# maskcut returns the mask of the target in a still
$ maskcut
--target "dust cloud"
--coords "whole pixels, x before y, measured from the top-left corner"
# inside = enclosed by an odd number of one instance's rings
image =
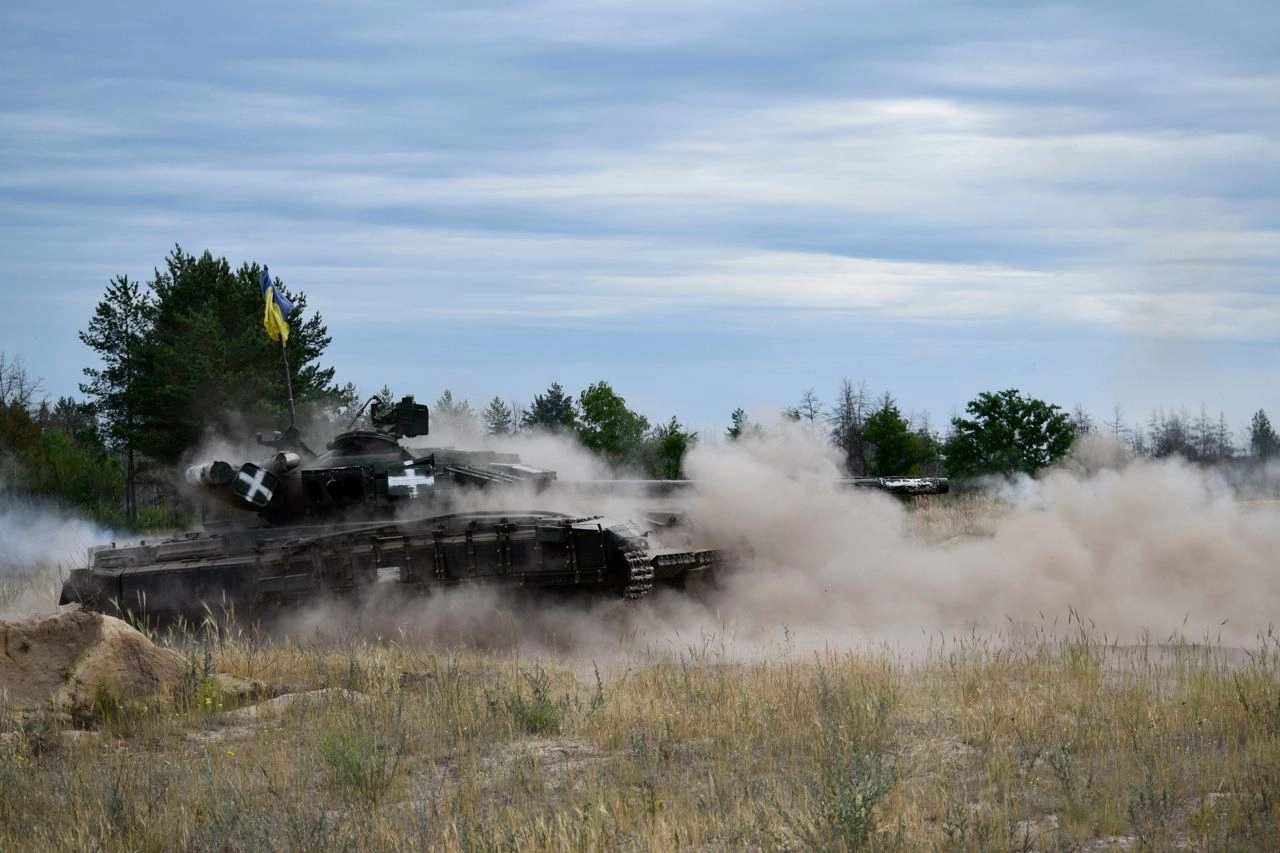
[[[1159,641],[1171,635],[1251,645],[1276,617],[1280,603],[1280,513],[1274,505],[1241,503],[1221,476],[1176,460],[1131,460],[1100,437],[1083,442],[1071,459],[1037,479],[1024,478],[996,489],[1010,507],[991,522],[988,535],[957,536],[936,545],[910,533],[906,508],[885,495],[840,492],[829,485],[830,472],[796,471],[790,438],[776,432],[773,437],[730,447],[699,448],[689,461],[692,472],[705,486],[691,515],[711,537],[743,546],[741,570],[726,576],[720,606],[750,636],[784,625],[809,642],[886,640],[905,643],[916,637],[972,631],[1068,634],[1067,615],[1074,610],[1100,635],[1124,643],[1148,634]]]
[[[41,502],[5,496],[0,508],[0,620],[8,620],[55,611],[63,577],[73,568],[85,564],[89,547],[117,538],[111,531]]]
[[[728,559],[715,588],[694,593],[660,588],[639,602],[625,603],[590,597],[536,596],[490,589],[457,591],[414,603],[384,601],[352,610],[327,608],[297,615],[292,631],[426,637],[598,655],[639,650],[683,650],[712,643],[748,655],[786,642],[807,647],[878,644],[910,649],[966,633],[1066,637],[1078,630],[1067,618],[1075,612],[1097,637],[1121,643],[1177,637],[1252,646],[1280,611],[1280,509],[1275,504],[1242,501],[1222,475],[1175,460],[1131,460],[1121,448],[1097,436],[1081,443],[1071,458],[1042,477],[987,483],[991,497],[973,514],[971,498],[930,498],[945,530],[947,513],[976,515],[955,525],[964,532],[939,538],[921,530],[918,515],[893,496],[838,487],[839,464],[821,436],[793,423],[775,423],[764,434],[731,444],[706,442],[693,449],[686,467],[700,487],[690,496],[652,500],[576,495],[571,490],[548,495],[506,493],[498,504],[479,496],[466,509],[533,507],[634,519],[661,503],[685,511],[698,546],[724,548]],[[569,442],[540,437],[537,444],[505,444],[529,461],[592,480],[603,475],[597,461]]]
[[[693,448],[685,468],[699,486],[690,494],[653,500],[573,491],[480,493],[458,509],[541,509],[638,521],[647,510],[673,508],[687,514],[695,547],[720,547],[727,556],[716,586],[696,593],[660,588],[638,603],[587,596],[530,596],[527,590],[465,589],[405,602],[393,596],[355,606],[325,605],[287,616],[284,633],[296,635],[411,637],[601,654],[620,651],[685,649],[713,642],[746,654],[786,641],[813,647],[886,643],[908,648],[963,633],[1071,635],[1067,614],[1075,612],[1100,636],[1122,643],[1175,636],[1251,646],[1280,613],[1280,507],[1273,501],[1243,500],[1235,478],[1175,460],[1130,460],[1123,449],[1097,436],[1081,443],[1068,461],[1040,477],[988,483],[989,500],[974,512],[974,501],[954,495],[923,499],[927,514],[884,494],[838,487],[839,464],[823,437],[801,424],[779,422],[736,443],[705,441]],[[34,572],[81,564],[88,546],[114,537],[86,522],[34,508],[9,507],[0,512],[0,581],[8,591]],[[595,458],[566,438],[518,436],[491,443],[492,449],[518,452],[527,463],[556,469],[562,481],[597,481],[610,475]],[[35,586],[0,599],[5,615],[36,613]],[[55,581],[39,606],[49,610]]]

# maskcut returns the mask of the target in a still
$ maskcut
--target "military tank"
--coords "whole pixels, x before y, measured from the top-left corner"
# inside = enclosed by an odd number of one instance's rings
[[[393,406],[371,401],[371,428],[349,429],[331,440],[322,454],[309,450],[295,426],[258,442],[274,451],[261,461],[236,464],[217,459],[187,468],[184,479],[224,512],[206,512],[205,529],[155,541],[93,547],[86,567],[72,570],[62,589],[60,604],[76,603],[93,610],[148,619],[201,618],[211,610],[254,614],[324,596],[354,595],[392,588],[409,596],[476,582],[549,589],[585,589],[626,599],[642,598],[658,582],[683,582],[709,572],[721,559],[717,549],[655,548],[653,532],[679,524],[679,514],[656,510],[640,521],[593,515],[582,516],[537,509],[466,510],[464,497],[478,490],[501,489],[505,501],[538,494],[555,484],[557,472],[524,463],[516,454],[436,448],[422,454],[409,449],[402,440],[429,434],[429,409],[407,396]]]
[[[203,618],[211,611],[258,615],[323,596],[358,596],[388,589],[408,597],[473,582],[544,589],[580,589],[627,599],[641,599],[657,584],[686,584],[711,578],[722,557],[716,548],[695,547],[682,512],[663,503],[697,487],[693,480],[607,480],[564,482],[552,470],[525,463],[517,454],[449,448],[415,449],[409,440],[429,435],[430,410],[409,396],[392,405],[371,397],[369,428],[353,428],[362,413],[319,454],[309,449],[295,425],[257,442],[271,451],[264,459],[237,464],[216,459],[186,468],[185,481],[206,499],[204,529],[158,540],[91,548],[87,566],[70,571],[59,602],[142,619]],[[620,518],[519,508],[518,499],[545,505],[560,491],[584,503],[609,497],[648,499],[627,502],[635,517]],[[849,478],[838,482],[852,488],[872,488],[904,496],[946,492],[945,478]]]

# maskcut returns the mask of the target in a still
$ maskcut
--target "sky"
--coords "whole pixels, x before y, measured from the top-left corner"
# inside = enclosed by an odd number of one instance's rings
[[[603,379],[654,422],[676,416],[696,430],[723,429],[738,406],[754,412],[793,405],[809,387],[828,403],[845,377],[940,427],[980,392],[1011,387],[1101,420],[1145,421],[1154,408],[1220,411],[1240,431],[1258,408],[1280,417],[1280,6],[1273,3],[750,2],[369,2],[6,3],[0,20],[0,351],[23,360],[51,397],[73,394],[95,355],[77,340],[112,276],[149,280],[172,248],[264,264],[326,320],[337,381],[434,400],[446,387],[480,407],[494,396],[525,403],[557,381],[572,393]]]

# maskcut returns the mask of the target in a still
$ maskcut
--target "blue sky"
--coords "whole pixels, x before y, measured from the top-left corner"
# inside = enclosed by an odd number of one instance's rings
[[[6,4],[0,12],[0,261],[4,266],[0,350],[23,357],[51,395],[72,394],[92,354],[76,339],[112,275],[147,279],[172,246],[265,264],[327,320],[339,381],[435,398],[446,387],[480,405],[494,395],[526,401],[556,380],[573,392],[603,378],[654,421],[676,415],[697,429],[723,428],[732,409],[792,405],[809,386],[829,401],[841,377],[864,381],[940,426],[978,392],[1012,387],[1107,420],[1119,402],[1128,421],[1144,421],[1156,405],[1222,411],[1239,428],[1258,407],[1280,418],[1280,51],[1280,7],[1270,3],[552,2],[523,3],[222,3],[199,9],[153,2]]]

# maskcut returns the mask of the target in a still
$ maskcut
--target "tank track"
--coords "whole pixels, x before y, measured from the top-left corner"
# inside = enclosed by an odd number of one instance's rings
[[[654,570],[647,552],[640,549],[628,550],[624,555],[627,569],[627,579],[622,594],[623,599],[633,600],[640,598],[647,594],[653,586]]]

